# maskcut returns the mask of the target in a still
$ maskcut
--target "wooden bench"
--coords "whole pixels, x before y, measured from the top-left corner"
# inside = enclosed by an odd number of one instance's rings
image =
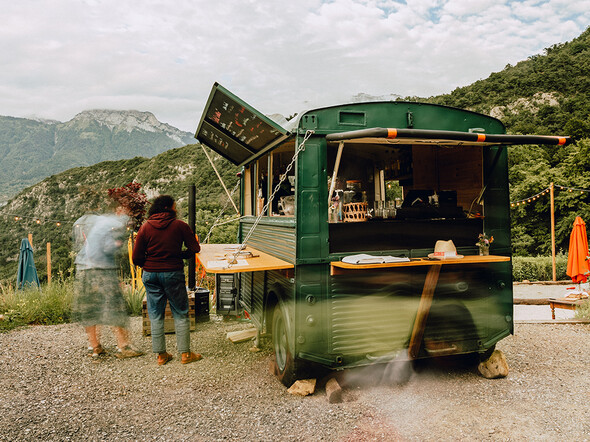
[[[549,303],[551,310],[552,315],[552,319],[555,319],[555,308],[559,308],[571,310],[575,310],[577,306],[581,305],[585,300],[585,299],[558,298],[549,298]]]

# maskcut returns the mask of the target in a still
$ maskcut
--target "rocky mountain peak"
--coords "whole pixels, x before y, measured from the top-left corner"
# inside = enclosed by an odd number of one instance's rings
[[[134,130],[141,130],[149,132],[161,132],[177,142],[182,143],[186,140],[186,137],[191,135],[165,123],[160,122],[152,112],[132,110],[120,110],[94,109],[81,112],[74,117],[69,123],[74,124],[94,122],[107,127],[112,131],[122,131],[131,132]]]

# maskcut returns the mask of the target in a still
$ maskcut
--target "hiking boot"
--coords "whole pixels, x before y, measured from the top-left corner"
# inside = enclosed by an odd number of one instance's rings
[[[118,350],[116,354],[116,357],[120,359],[136,357],[143,355],[144,353],[136,349],[130,345],[128,345],[123,348],[118,348]]]
[[[170,354],[166,352],[162,353],[159,353],[157,357],[157,361],[158,365],[164,365],[166,364],[173,359],[173,356]]]
[[[181,356],[181,362],[182,364],[186,364],[194,362],[199,360],[202,359],[202,355],[197,353],[191,352],[183,352]]]

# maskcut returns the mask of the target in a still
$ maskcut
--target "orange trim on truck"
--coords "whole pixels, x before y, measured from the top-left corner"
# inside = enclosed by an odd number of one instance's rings
[[[388,128],[387,130],[387,134],[388,132],[387,138],[396,138],[397,136],[397,129],[393,128]]]

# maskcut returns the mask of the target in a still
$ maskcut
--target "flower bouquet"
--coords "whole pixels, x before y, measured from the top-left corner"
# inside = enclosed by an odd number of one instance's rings
[[[486,233],[485,232],[479,234],[478,239],[476,246],[478,246],[479,250],[479,255],[484,256],[489,255],[489,249],[491,244],[494,240],[493,236],[488,237]]]

